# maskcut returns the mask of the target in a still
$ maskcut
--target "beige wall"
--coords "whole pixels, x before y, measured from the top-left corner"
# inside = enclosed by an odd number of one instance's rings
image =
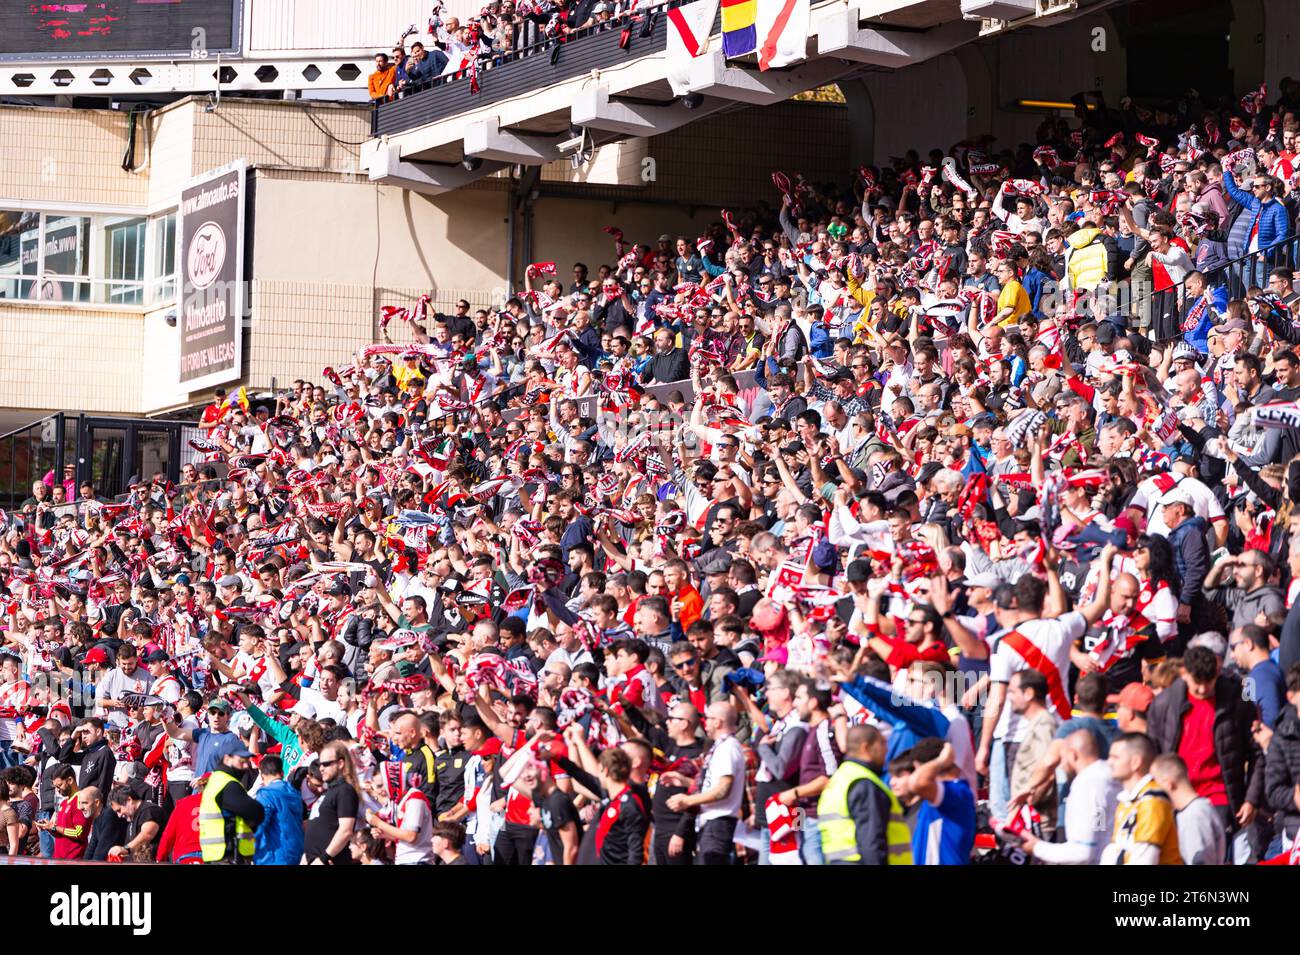
[[[143,315],[119,310],[102,310],[89,307],[7,303],[0,308],[0,406],[16,408],[45,408],[95,412],[139,411],[141,407],[141,386],[143,374]]]
[[[112,111],[65,110],[5,105],[0,113],[0,196],[11,199],[51,202],[144,205],[147,199],[148,175],[124,173],[120,167],[128,139],[126,114]]]
[[[504,183],[487,183],[434,198],[337,176],[306,178],[290,172],[258,169],[254,190],[252,295],[247,337],[249,345],[248,383],[266,388],[274,376],[280,383],[298,376],[318,379],[323,366],[343,364],[357,347],[378,340],[378,312],[383,304],[410,305],[423,293],[431,293],[433,309],[448,311],[462,296],[478,306],[489,306],[505,284],[506,202]],[[408,329],[399,323],[389,329],[394,341],[409,340]]]

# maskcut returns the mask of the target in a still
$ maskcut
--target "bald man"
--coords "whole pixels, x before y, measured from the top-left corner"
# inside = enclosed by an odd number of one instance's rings
[[[84,858],[87,861],[107,861],[109,851],[112,847],[123,844],[126,838],[128,827],[126,822],[105,805],[104,795],[98,787],[89,786],[80,790],[77,795],[78,807],[91,827]]]
[[[437,797],[437,775],[435,767],[435,752],[425,739],[423,723],[417,715],[410,711],[404,711],[390,721],[389,734],[391,738],[403,752],[402,770],[405,775],[407,785],[421,790],[433,805]]]
[[[668,801],[668,809],[677,812],[696,809],[696,865],[730,865],[734,855],[733,837],[739,820],[746,775],[746,764],[743,749],[734,736],[738,723],[737,711],[729,702],[715,702],[706,709],[705,730],[711,744],[704,757],[703,778],[697,793],[675,795]]]
[[[1154,622],[1136,610],[1141,591],[1140,581],[1131,573],[1121,573],[1114,578],[1110,590],[1109,605],[1106,614],[1077,641],[1071,652],[1071,659],[1082,673],[1100,672],[1107,676],[1110,692],[1117,693],[1130,684],[1143,680],[1143,660],[1152,665],[1164,659],[1163,643],[1158,639]]]
[[[1093,865],[1099,862],[1103,850],[1109,841],[1119,787],[1105,761],[1101,759],[1097,738],[1090,730],[1082,729],[1068,735],[1063,742],[1061,764],[1072,781],[1064,812],[1065,843],[1048,843],[1029,835],[1023,835],[1023,847],[1031,856],[1047,864],[1070,865]]]

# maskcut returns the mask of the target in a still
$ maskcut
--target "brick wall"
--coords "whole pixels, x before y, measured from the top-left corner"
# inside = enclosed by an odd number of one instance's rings
[[[63,306],[55,308],[37,303],[28,304],[6,303],[0,311],[3,331],[0,341],[0,406],[16,408],[47,408],[94,412],[141,411],[141,395],[144,316],[130,311]]]

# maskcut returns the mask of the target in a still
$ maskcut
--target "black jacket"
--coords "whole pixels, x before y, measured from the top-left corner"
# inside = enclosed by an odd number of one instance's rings
[[[1203,518],[1195,516],[1183,522],[1170,533],[1168,539],[1173,551],[1175,567],[1181,582],[1181,588],[1178,596],[1179,602],[1190,606],[1203,595],[1201,589],[1209,568],[1210,554],[1205,535],[1207,525]]]
[[[59,762],[79,767],[77,776],[79,789],[84,789],[90,786],[96,787],[106,801],[113,784],[116,759],[105,740],[101,740],[87,750],[80,752],[73,752],[74,740],[70,739],[59,751],[56,758]]]
[[[1290,610],[1284,622],[1282,632],[1280,636],[1279,664],[1285,674],[1294,665],[1300,662],[1300,600]]]
[[[1295,838],[1300,828],[1300,808],[1296,804],[1296,788],[1300,781],[1300,717],[1295,706],[1288,704],[1283,709],[1274,727],[1274,733],[1268,749],[1265,770],[1265,787],[1269,806],[1277,815],[1289,838]]]
[[[107,861],[109,849],[115,846],[124,846],[127,841],[128,825],[126,821],[114,813],[108,805],[104,805],[99,814],[94,820],[87,842],[84,857],[84,861]],[[102,797],[106,802],[107,794],[102,792]]]
[[[1264,784],[1261,761],[1254,758],[1258,753],[1250,731],[1257,714],[1255,704],[1245,699],[1240,681],[1222,675],[1217,679],[1213,733],[1215,750],[1221,769],[1230,804],[1234,813],[1247,801],[1258,807],[1263,804]],[[1183,719],[1191,709],[1186,682],[1180,678],[1156,698],[1148,714],[1148,733],[1162,753],[1176,753],[1180,744]]]
[[[890,798],[881,787],[866,779],[859,779],[851,785],[847,794],[848,809],[855,825],[856,839],[860,856],[859,865],[887,865],[889,861],[887,826],[892,808]],[[880,776],[884,774],[883,768],[846,757],[847,760],[858,762]]]
[[[665,383],[676,382],[690,377],[690,368],[688,356],[685,349],[675,347],[665,354],[657,352],[652,360],[641,373],[641,382],[646,383],[654,382]]]

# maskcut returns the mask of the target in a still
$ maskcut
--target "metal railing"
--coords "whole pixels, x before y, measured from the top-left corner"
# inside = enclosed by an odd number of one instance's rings
[[[518,24],[514,36],[534,41],[504,52],[489,53],[478,57],[477,80],[480,91],[471,104],[460,101],[435,104],[429,98],[468,92],[471,82],[470,70],[441,75],[426,82],[403,88],[395,99],[377,105],[372,114],[372,136],[396,132],[452,116],[471,105],[484,105],[493,101],[532,91],[558,79],[569,78],[559,65],[579,54],[599,60],[583,66],[608,66],[628,57],[658,52],[666,46],[666,12],[691,0],[666,0],[560,36],[543,36],[533,20]],[[526,79],[519,75],[519,64],[535,60],[541,67]],[[613,33],[620,36],[624,30],[630,31],[627,44],[607,42]],[[512,84],[500,83],[507,75],[525,82]],[[413,109],[412,99],[418,99],[420,108]],[[712,31],[719,29],[716,20]]]
[[[1201,274],[1205,276],[1207,288],[1225,287],[1229,301],[1243,299],[1251,287],[1267,290],[1269,273],[1275,268],[1284,267],[1294,271],[1298,265],[1297,247],[1300,237],[1293,235],[1254,252],[1245,253]],[[1150,318],[1150,311],[1158,295],[1174,292],[1180,311],[1185,303],[1187,277],[1168,290],[1157,292],[1154,287],[1140,295],[1131,295],[1127,301],[1117,301],[1116,313],[1140,317],[1144,321]]]

